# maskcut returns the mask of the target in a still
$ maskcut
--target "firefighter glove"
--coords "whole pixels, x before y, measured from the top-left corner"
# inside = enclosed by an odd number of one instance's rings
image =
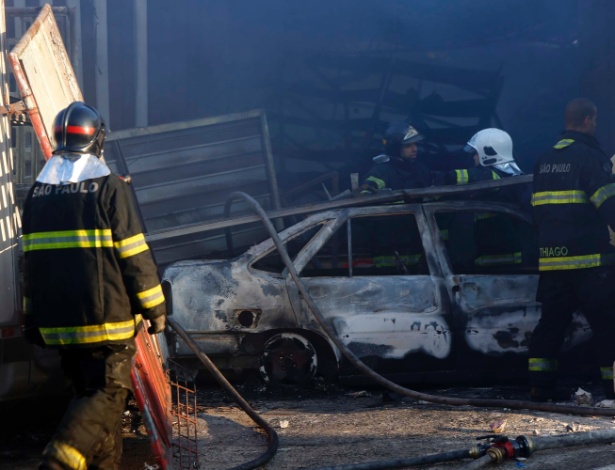
[[[150,326],[147,331],[148,331],[148,333],[152,335],[160,333],[164,331],[165,330],[166,322],[166,315],[162,315],[150,320]]]

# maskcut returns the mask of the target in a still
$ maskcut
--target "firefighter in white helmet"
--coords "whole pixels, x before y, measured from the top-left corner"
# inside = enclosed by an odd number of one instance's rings
[[[463,185],[482,181],[497,180],[508,177],[524,174],[515,161],[513,154],[513,144],[512,139],[508,133],[500,129],[494,128],[486,128],[473,135],[464,148],[466,152],[473,154],[474,166],[470,168],[457,169],[444,172],[433,172],[432,177],[432,183],[437,186],[442,185]],[[530,204],[531,192],[527,187],[515,185],[496,192],[496,199],[516,204],[526,211],[532,210]]]
[[[434,185],[462,185],[484,181],[491,181],[523,174],[515,161],[513,154],[513,143],[509,134],[501,129],[487,127],[473,135],[464,148],[466,152],[473,154],[474,166],[469,168],[451,170],[447,172],[433,172],[433,181]],[[476,266],[490,267],[505,266],[522,263],[523,257],[514,227],[507,218],[494,214],[476,214],[473,224],[475,237],[476,253],[473,263]],[[481,197],[515,204],[525,211],[529,213],[531,193],[527,185],[515,186],[482,192]],[[439,220],[440,235],[447,242],[450,231],[457,221],[443,215]]]
[[[519,175],[523,173],[516,163],[513,154],[513,143],[509,134],[501,129],[493,128],[486,128],[473,135],[464,148],[466,152],[473,154],[474,162],[474,167],[467,169],[457,169],[446,172],[435,173],[433,182],[437,185],[461,185],[481,181],[499,179],[503,177]]]

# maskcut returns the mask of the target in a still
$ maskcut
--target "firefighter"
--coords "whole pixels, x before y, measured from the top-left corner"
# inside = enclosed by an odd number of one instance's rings
[[[614,248],[610,245],[608,226],[615,229],[615,179],[611,171],[611,162],[594,137],[597,113],[596,106],[588,99],[578,98],[568,103],[564,114],[565,130],[553,148],[535,163],[532,202],[534,219],[538,230],[539,244],[539,283],[536,300],[543,303],[541,317],[531,336],[529,347],[529,371],[531,399],[537,401],[557,399],[556,391],[559,353],[574,312],[579,310],[584,313],[591,327],[606,398],[615,398],[613,387],[613,369],[615,350],[612,345],[615,337],[615,291]]]
[[[425,138],[412,126],[402,122],[394,123],[386,130],[383,142],[385,146],[385,154],[374,157],[375,164],[369,171],[360,188],[360,194],[367,195],[386,190],[394,190],[429,187],[431,176],[428,168],[417,160],[417,143]]]
[[[75,394],[51,440],[45,448],[39,469],[119,469],[121,458],[121,418],[131,387],[131,363],[136,351],[134,337],[143,317],[149,321],[148,333],[157,334],[165,329],[166,309],[155,263],[146,243],[127,183],[111,173],[103,158],[105,124],[97,110],[81,102],[74,102],[58,114],[54,123],[55,151],[38,176],[25,201],[23,216],[24,284],[22,327],[23,336],[34,344],[59,350],[63,371],[72,382]]]
[[[430,183],[430,172],[428,168],[417,160],[417,143],[425,138],[412,126],[402,122],[392,123],[386,131],[383,141],[386,153],[373,158],[375,165],[370,169],[360,189],[360,195],[369,195],[382,191],[428,187]],[[417,230],[396,218],[391,218],[371,228],[374,243],[373,250],[373,258],[374,266],[385,269],[393,268],[403,273],[422,271],[425,264],[425,258],[422,252],[422,244]],[[398,233],[399,235],[395,248],[390,243],[390,233]]]
[[[433,172],[433,181],[434,185],[463,185],[483,181],[493,181],[508,177],[524,174],[516,163],[513,154],[513,143],[509,134],[501,129],[493,128],[486,128],[474,134],[463,149],[473,155],[474,166],[466,169],[457,169],[444,172]],[[473,261],[474,266],[491,267],[517,265],[522,263],[521,241],[516,235],[510,219],[490,213],[475,214],[473,223],[475,238],[474,242],[477,254]],[[531,194],[527,187],[514,186],[481,193],[484,197],[514,203],[529,211]],[[460,223],[459,217],[453,220],[442,215],[439,219],[440,234],[445,242],[449,240],[449,227],[455,223]]]
[[[463,185],[482,181],[497,180],[508,177],[522,175],[523,173],[515,161],[513,154],[513,143],[509,134],[501,129],[493,128],[486,128],[474,134],[463,150],[473,155],[474,166],[466,169],[457,169],[444,172],[433,172],[432,181],[434,185]],[[515,203],[519,205],[525,210],[530,210],[530,201],[531,195],[527,188],[516,186],[512,186],[503,191],[498,190],[496,199]]]
[[[497,180],[502,177],[513,176],[523,174],[513,158],[513,143],[509,134],[501,129],[493,128],[486,128],[473,135],[464,148],[465,151],[473,155],[474,167],[467,169],[457,169],[446,172],[435,172],[433,180],[435,185],[459,185],[488,180]]]

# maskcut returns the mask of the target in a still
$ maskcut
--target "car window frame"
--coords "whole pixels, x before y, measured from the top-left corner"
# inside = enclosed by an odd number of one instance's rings
[[[432,255],[435,249],[430,227],[423,209],[423,203],[412,203],[400,205],[393,204],[352,208],[348,208],[341,210],[335,223],[330,225],[326,233],[322,231],[317,234],[306,244],[293,261],[296,269],[301,277],[304,268],[338,229],[349,220],[360,217],[365,217],[382,215],[387,214],[394,215],[413,214],[418,228],[420,237],[427,261],[428,270],[428,274],[416,274],[414,275],[433,276],[441,276],[442,272],[438,260]],[[349,263],[352,261],[346,254]],[[349,237],[348,229],[345,236]],[[320,243],[317,247],[313,245]],[[352,271],[351,266],[348,270]],[[351,275],[347,277],[355,277]],[[318,237],[322,233],[323,235]]]
[[[437,212],[498,212],[511,215],[525,221],[535,230],[531,214],[512,204],[478,200],[453,200],[447,201],[425,203],[423,207],[430,226],[435,248],[438,253],[438,257],[443,263],[442,269],[445,276],[463,275],[464,273],[454,272],[448,250],[440,233],[436,217]],[[538,274],[538,269],[536,266],[536,273],[526,273],[526,275],[531,275]]]
[[[291,260],[294,263],[307,244],[311,243],[313,239],[319,235],[327,225],[337,218],[336,214],[341,211],[328,211],[312,215],[307,217],[303,220],[292,225],[277,234],[284,245],[290,240],[299,237],[306,232],[317,225],[321,224],[322,226],[304,245]],[[246,267],[250,272],[255,271],[259,273],[263,273],[283,279],[287,277],[288,272],[288,268],[284,266],[280,272],[271,271],[255,268],[254,264],[278,249],[270,236],[269,238],[249,249],[250,256],[246,263]]]

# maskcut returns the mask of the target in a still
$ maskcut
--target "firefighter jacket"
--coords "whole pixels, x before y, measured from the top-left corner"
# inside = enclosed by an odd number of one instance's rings
[[[576,131],[566,130],[552,149],[537,161],[534,170],[532,202],[534,220],[538,230],[539,244],[539,267],[540,271],[578,269],[594,267],[613,263],[614,248],[610,245],[607,225],[615,229],[615,179],[612,173],[612,164],[593,136]]]
[[[486,181],[492,181],[515,176],[493,167],[476,166],[466,169],[459,169],[442,172],[433,172],[432,180],[434,185],[462,185]],[[496,201],[505,202],[517,205],[528,214],[531,209],[531,190],[528,185],[514,185],[504,188],[500,188],[477,193],[475,197],[482,197]]]
[[[431,178],[429,169],[424,165],[415,159],[405,159],[392,157],[388,157],[387,161],[374,165],[369,171],[361,187],[361,193],[364,194],[374,193],[384,189],[394,190],[429,187],[431,183]]]
[[[128,184],[112,174],[52,184],[38,180],[30,190],[25,201],[23,217],[24,285],[23,324],[38,327],[45,344],[54,347],[75,347],[127,342],[133,338],[139,313],[148,320],[166,314],[163,294],[159,281],[156,266],[143,234]],[[50,167],[62,157],[55,156],[47,163]]]

